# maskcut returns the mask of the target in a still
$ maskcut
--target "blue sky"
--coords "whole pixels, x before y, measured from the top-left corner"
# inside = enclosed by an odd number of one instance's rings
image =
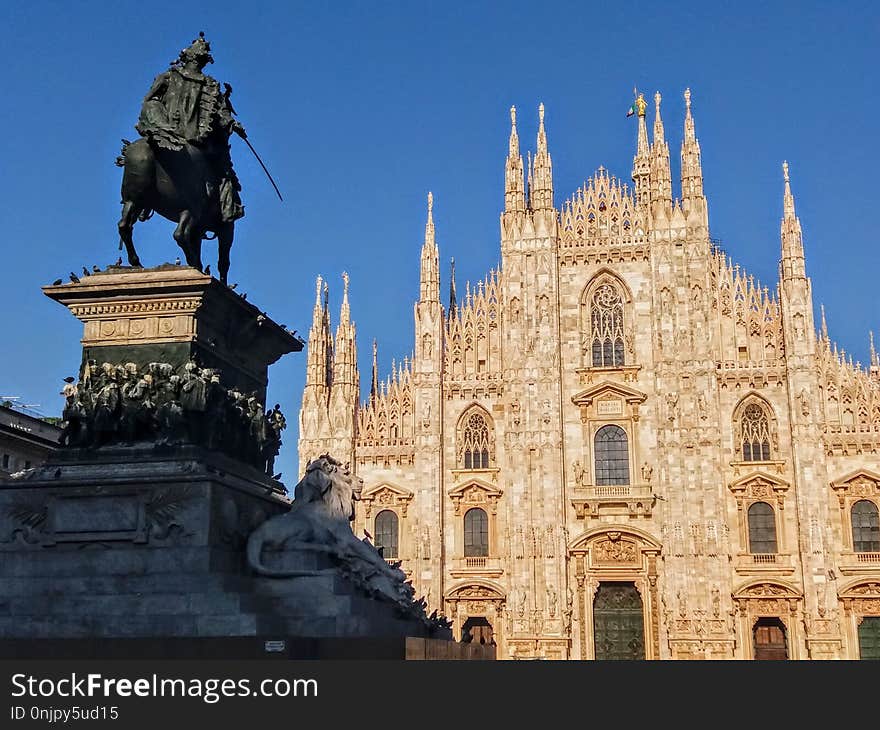
[[[427,190],[432,190],[445,292],[449,257],[455,257],[460,292],[499,261],[498,215],[501,208],[510,105],[517,105],[522,148],[534,148],[538,102],[544,102],[558,204],[601,164],[624,179],[630,174],[637,125],[625,116],[635,84],[650,97],[659,89],[676,182],[685,86],[691,86],[713,234],[739,263],[773,289],[776,284],[782,195],[781,160],[789,160],[816,305],[825,304],[831,337],[865,363],[869,328],[880,328],[876,290],[880,252],[875,224],[878,196],[876,53],[880,16],[877,2],[646,3],[532,2],[205,2],[51,2],[8,0],[0,6],[0,62],[5,73],[0,109],[0,227],[3,253],[1,395],[19,395],[49,415],[61,412],[60,379],[77,371],[81,325],[38,288],[85,265],[106,265],[117,258],[120,170],[113,165],[122,137],[132,138],[141,100],[154,77],[203,29],[217,61],[208,72],[233,85],[238,116],[284,192],[282,205],[241,141],[232,144],[247,213],[237,227],[230,279],[268,314],[307,335],[317,273],[330,279],[334,326],[338,316],[342,270],[350,272],[352,314],[357,323],[362,379],[368,386],[371,338],[378,337],[381,371],[410,352]],[[296,469],[296,423],[306,358],[292,353],[271,368],[269,399],[280,401],[290,423],[279,464],[289,482]],[[134,230],[140,256],[148,266],[175,259],[171,224],[157,218]]]

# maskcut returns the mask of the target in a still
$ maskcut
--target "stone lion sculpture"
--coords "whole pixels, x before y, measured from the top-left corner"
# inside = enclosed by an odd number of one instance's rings
[[[291,578],[339,573],[344,574],[370,595],[395,603],[404,613],[435,622],[443,619],[426,619],[423,601],[414,601],[414,592],[403,571],[395,565],[389,565],[374,546],[355,537],[349,524],[354,518],[354,504],[360,497],[363,482],[349,471],[348,466],[326,454],[308,463],[303,479],[296,485],[291,510],[264,522],[250,535],[247,545],[247,559],[252,570],[260,575],[276,578]],[[317,552],[329,555],[335,567],[312,570],[299,569],[301,562],[295,558],[300,552]],[[281,567],[268,567],[264,561],[264,551],[275,551]],[[291,564],[290,568],[283,567],[286,556]]]

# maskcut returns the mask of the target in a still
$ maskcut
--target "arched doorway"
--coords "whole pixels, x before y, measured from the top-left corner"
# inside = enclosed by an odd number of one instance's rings
[[[593,606],[595,659],[604,660],[638,660],[645,659],[644,615],[641,597],[633,582],[601,582],[596,592]]]
[[[487,581],[464,583],[452,588],[444,597],[443,610],[453,623],[453,635],[460,641],[467,643],[478,643],[498,645],[498,656],[503,657],[506,650],[503,623],[505,596],[501,588]]]
[[[462,626],[462,643],[471,643],[489,645],[494,644],[494,634],[492,625],[485,616],[475,616],[473,617],[468,617]]]
[[[785,660],[789,659],[788,652],[786,629],[784,623],[777,617],[762,617],[757,620],[753,628],[753,647],[755,660]]]
[[[803,635],[803,597],[797,588],[782,581],[755,579],[733,592],[733,598],[738,614],[737,627],[738,645],[743,659],[799,659],[806,658]]]

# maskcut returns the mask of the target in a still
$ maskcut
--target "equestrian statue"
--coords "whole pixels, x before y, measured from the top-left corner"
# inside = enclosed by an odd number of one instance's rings
[[[202,72],[206,65],[213,62],[208,41],[201,32],[190,46],[182,50],[168,70],[157,76],[144,99],[136,129],[142,137],[132,142],[126,140],[116,164],[124,168],[122,183],[122,213],[118,225],[121,249],[125,244],[129,265],[142,266],[133,243],[133,226],[138,221],[146,221],[155,212],[177,224],[173,237],[183,251],[188,265],[202,270],[201,241],[217,238],[219,279],[226,284],[236,221],[245,214],[239,192],[241,187],[232,165],[229,138],[235,132],[253,149],[230,101],[231,86],[225,83],[222,91],[217,80]]]

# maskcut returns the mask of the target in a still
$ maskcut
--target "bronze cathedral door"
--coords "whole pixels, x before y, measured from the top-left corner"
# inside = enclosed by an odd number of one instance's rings
[[[593,612],[595,659],[600,660],[645,660],[644,626],[643,609],[641,598],[633,583],[615,582],[604,582],[599,585],[594,601]]]
[[[876,616],[866,616],[862,620],[858,627],[859,651],[860,659],[869,659],[873,660],[880,659],[880,617]]]

